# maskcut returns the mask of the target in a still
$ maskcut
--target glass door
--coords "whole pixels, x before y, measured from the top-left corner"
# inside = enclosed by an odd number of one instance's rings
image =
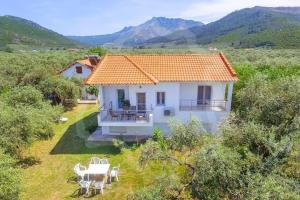
[[[138,111],[145,111],[146,109],[146,94],[144,93],[136,93],[137,99],[137,107]]]
[[[125,93],[124,89],[118,89],[117,92],[117,96],[118,100],[117,98],[118,104],[118,108],[120,108],[118,109],[123,108],[123,106],[125,98]]]
[[[210,104],[211,100],[211,86],[198,86],[198,87],[197,104],[200,105],[206,105]]]

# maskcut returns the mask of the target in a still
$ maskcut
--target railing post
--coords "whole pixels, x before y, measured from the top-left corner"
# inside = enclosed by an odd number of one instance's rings
[[[100,111],[97,116],[97,121],[99,127],[101,123],[101,111]]]

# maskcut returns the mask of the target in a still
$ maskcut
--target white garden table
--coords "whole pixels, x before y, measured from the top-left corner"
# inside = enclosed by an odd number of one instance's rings
[[[90,164],[87,170],[86,169],[86,174],[91,175],[107,175],[110,167],[110,164]]]

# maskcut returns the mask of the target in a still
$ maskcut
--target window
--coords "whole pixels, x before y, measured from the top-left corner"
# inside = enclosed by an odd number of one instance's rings
[[[125,91],[122,89],[118,89],[117,92],[118,108],[123,108],[123,106],[125,98]]]
[[[76,69],[76,73],[81,74],[82,74],[82,67],[81,66],[77,66]]]
[[[198,91],[197,104],[200,105],[210,104],[211,98],[211,86],[198,86]]]
[[[165,92],[157,92],[157,96],[156,97],[157,101],[157,105],[165,105]]]

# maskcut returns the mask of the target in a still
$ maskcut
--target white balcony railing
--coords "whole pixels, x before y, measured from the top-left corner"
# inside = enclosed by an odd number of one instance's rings
[[[183,111],[225,111],[226,109],[226,107],[227,101],[223,100],[197,100],[184,99],[180,100],[180,110]]]
[[[100,121],[103,122],[145,122],[143,123],[151,122],[152,120],[152,111],[148,110],[113,110],[101,109],[99,115]]]

